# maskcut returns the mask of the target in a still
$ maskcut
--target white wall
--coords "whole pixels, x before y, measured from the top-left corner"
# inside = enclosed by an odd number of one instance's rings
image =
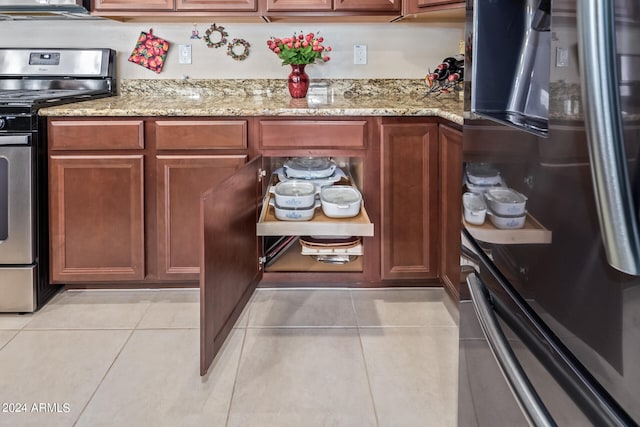
[[[0,46],[12,47],[108,47],[116,49],[119,55],[118,66],[119,78],[130,79],[174,78],[223,79],[281,78],[290,72],[281,66],[279,58],[267,48],[266,41],[270,36],[285,37],[303,29],[305,33],[318,31],[333,49],[331,62],[306,67],[311,78],[423,78],[428,67],[433,69],[443,58],[458,53],[458,42],[464,38],[464,23],[403,23],[357,24],[335,23],[331,24],[229,23],[214,21],[229,33],[228,39],[243,38],[251,44],[250,56],[245,61],[235,61],[226,54],[226,48],[210,49],[202,40],[190,39],[193,23],[124,23],[107,20],[63,21],[47,20],[34,22],[18,21],[0,21]],[[161,75],[126,61],[141,30],[147,31],[151,26],[155,34],[172,43]],[[366,44],[368,48],[368,65],[353,65],[353,44]],[[193,60],[191,65],[178,64],[178,44],[192,44]],[[212,23],[198,23],[198,29],[202,37]]]

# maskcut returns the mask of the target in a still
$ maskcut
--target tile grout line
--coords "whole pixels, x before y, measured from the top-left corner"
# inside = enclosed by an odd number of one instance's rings
[[[120,349],[106,370],[95,389],[92,393],[80,412],[76,420],[74,421],[73,426],[76,426],[81,417],[99,389],[115,363],[118,359],[126,346],[129,342],[132,336],[136,329],[130,329],[129,335]]]
[[[363,344],[362,339],[360,332],[360,327],[352,291],[350,291],[349,294],[351,302],[352,307],[354,314],[356,326],[356,330],[361,351],[363,363],[367,380],[367,384],[371,401],[376,424],[376,427],[380,426],[379,420],[378,413],[372,388],[370,376]]]
[[[242,341],[240,350],[237,362],[236,372],[235,373],[234,380],[228,407],[227,414],[225,422],[225,427],[227,427],[229,423],[232,405],[236,390],[238,380],[239,376],[240,366],[244,350],[246,340],[247,330],[243,328],[242,333]]]
[[[82,416],[84,412],[91,402],[97,392],[100,388],[113,366],[120,356],[122,352],[126,346],[129,342],[135,331],[141,322],[144,317],[149,311],[153,301],[150,301],[145,310],[140,317],[132,329],[127,329],[131,331],[130,332],[127,338],[122,346],[112,361],[109,365],[99,382],[80,412],[76,420],[74,421],[73,426],[76,426]],[[97,329],[100,330],[128,330],[123,328],[121,329]]]
[[[0,351],[1,351],[9,345],[18,335],[21,331],[22,330],[2,330],[5,331],[13,331],[15,332],[13,336],[2,346],[0,347]]]
[[[149,311],[154,302],[156,302],[155,299],[155,295],[153,296],[154,301],[150,301],[147,307],[138,320],[135,325],[133,329],[136,330],[137,330],[142,321]]]

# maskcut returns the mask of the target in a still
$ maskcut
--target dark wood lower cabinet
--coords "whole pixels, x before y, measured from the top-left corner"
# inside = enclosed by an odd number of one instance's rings
[[[446,290],[455,302],[459,299],[460,265],[461,240],[460,236],[462,211],[461,200],[462,176],[462,132],[445,125],[439,125],[440,167],[440,195],[439,202],[441,215],[440,262],[440,278]]]
[[[199,241],[201,233],[199,221],[200,197],[203,192],[215,186],[234,173],[238,168],[246,163],[247,155],[160,155],[156,157],[157,207],[158,280],[199,280]]]
[[[438,271],[437,225],[438,221],[438,123],[393,123],[381,125],[381,231],[381,280],[437,279]]]
[[[204,117],[193,120],[170,118],[98,118],[53,118],[48,122],[51,207],[50,211],[52,282],[78,287],[143,286],[196,286],[199,279],[200,199],[202,192],[218,184],[247,162],[247,119],[219,120]]]
[[[286,235],[335,235],[363,236],[364,256],[355,270],[333,267],[312,271],[296,266],[264,272],[264,281],[282,287],[304,284],[328,286],[443,286],[456,298],[459,275],[462,145],[462,133],[435,118],[357,117],[335,119],[271,117],[226,119],[152,118],[54,118],[49,123],[50,228],[52,281],[79,286],[156,286],[201,284],[201,374],[205,373],[263,275],[260,260],[263,254],[262,238]],[[316,226],[293,233],[290,228],[265,231],[262,216],[258,234],[258,219],[270,172],[281,166],[289,156],[331,156],[345,169],[364,195],[365,229],[330,222],[330,229]],[[313,139],[298,143],[310,130]],[[111,140],[116,148],[109,150]]]
[[[52,156],[50,160],[50,229],[51,265],[51,280],[57,283],[103,281],[142,280],[145,276],[143,159],[143,155],[124,155],[120,156]]]

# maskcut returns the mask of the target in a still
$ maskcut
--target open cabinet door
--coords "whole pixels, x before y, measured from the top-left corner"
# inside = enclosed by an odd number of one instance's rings
[[[201,222],[203,231],[201,241],[200,301],[201,307],[200,333],[201,339],[200,364],[201,375],[205,375],[208,369],[256,287],[262,273],[258,260],[259,256],[256,229],[258,206],[262,197],[261,185],[258,181],[258,175],[263,159],[259,156],[241,168],[233,175],[218,185],[203,194],[201,204]]]

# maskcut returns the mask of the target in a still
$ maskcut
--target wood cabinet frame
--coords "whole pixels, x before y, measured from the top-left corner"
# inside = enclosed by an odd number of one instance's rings
[[[462,132],[450,126],[440,124],[439,129],[439,148],[440,182],[439,203],[441,223],[440,228],[440,278],[447,292],[454,301],[459,301],[460,286],[461,224],[462,210],[461,201],[462,175]]]

